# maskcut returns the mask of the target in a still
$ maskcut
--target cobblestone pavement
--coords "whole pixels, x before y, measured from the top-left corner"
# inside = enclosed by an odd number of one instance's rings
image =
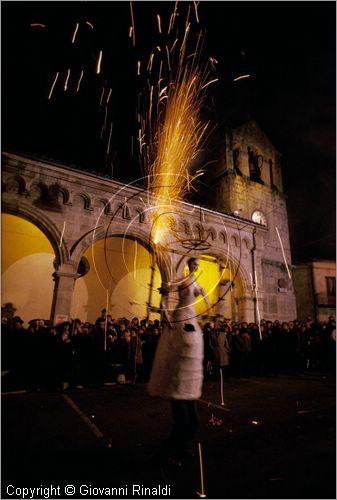
[[[202,491],[198,450],[196,445],[196,457],[189,459],[180,469],[161,469],[151,457],[171,427],[170,406],[167,401],[151,398],[147,395],[145,385],[119,385],[115,384],[97,389],[81,389],[52,393],[2,393],[2,498],[23,498],[24,492],[36,498],[83,498],[197,498]],[[203,395],[198,405],[201,425],[198,441],[201,445],[203,464],[204,492],[208,498],[240,498],[244,499],[267,498],[335,498],[335,379],[316,375],[299,377],[283,376],[276,378],[253,377],[249,379],[234,379],[224,382],[223,406],[219,381],[205,381]],[[40,492],[23,490],[24,487],[42,488]],[[65,485],[74,486],[74,490],[65,490]]]

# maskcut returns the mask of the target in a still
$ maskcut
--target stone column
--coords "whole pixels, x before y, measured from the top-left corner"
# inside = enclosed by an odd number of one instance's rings
[[[51,312],[51,322],[53,325],[65,321],[70,321],[70,312],[72,303],[75,280],[81,275],[76,272],[73,264],[62,264],[57,271],[53,272],[53,277],[55,284],[54,286],[53,297]]]

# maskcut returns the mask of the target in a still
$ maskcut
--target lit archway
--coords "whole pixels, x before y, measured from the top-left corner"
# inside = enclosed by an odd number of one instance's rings
[[[161,285],[161,276],[157,265],[152,272],[152,261],[150,253],[140,241],[114,236],[96,242],[83,253],[89,264],[89,270],[85,276],[76,280],[73,302],[72,317],[78,317],[84,321],[94,322],[101,314],[101,309],[106,308],[114,319],[122,317],[130,319],[135,316],[142,320],[148,313],[148,305],[154,308],[158,308],[160,304],[160,296],[158,289]],[[159,314],[150,311],[150,319],[159,318]],[[86,293],[79,289],[81,282],[85,289]]]
[[[54,283],[52,277],[54,270],[55,253],[51,244],[43,232],[34,225],[26,220],[16,216],[2,213],[2,303],[12,303],[16,310],[15,314],[21,316],[25,322],[35,318],[41,318],[49,320],[51,307]]]

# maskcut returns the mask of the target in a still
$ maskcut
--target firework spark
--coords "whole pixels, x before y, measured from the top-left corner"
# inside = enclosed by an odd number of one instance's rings
[[[48,100],[50,100],[54,89],[56,83],[59,76],[59,72],[57,72],[52,85],[50,92],[48,96]]]
[[[81,81],[83,77],[84,72],[85,71],[81,70],[80,76],[77,86],[76,92],[79,92]]]
[[[74,44],[76,38],[77,32],[79,28],[79,23],[76,23],[75,29],[73,34],[72,41],[71,43]]]
[[[287,263],[285,254],[283,245],[279,231],[277,227],[275,227],[275,229],[277,233],[280,243],[283,257],[284,261],[287,271],[289,278],[290,280],[291,278],[291,276],[289,268]]]
[[[64,85],[64,90],[65,92],[68,88],[68,83],[70,75],[70,68],[69,70],[68,68],[67,73]]]
[[[132,32],[133,46],[135,46],[135,33],[134,16],[133,11],[132,0],[130,2],[130,10],[132,26]]]
[[[103,53],[101,49],[99,52],[98,62],[97,60],[96,74],[100,74],[101,72],[101,65]]]

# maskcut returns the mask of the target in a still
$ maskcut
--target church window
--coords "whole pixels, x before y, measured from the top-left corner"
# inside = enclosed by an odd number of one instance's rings
[[[250,179],[255,182],[257,182],[263,184],[263,182],[261,178],[261,175],[263,160],[262,156],[257,154],[253,147],[248,147],[248,153],[249,167]]]

